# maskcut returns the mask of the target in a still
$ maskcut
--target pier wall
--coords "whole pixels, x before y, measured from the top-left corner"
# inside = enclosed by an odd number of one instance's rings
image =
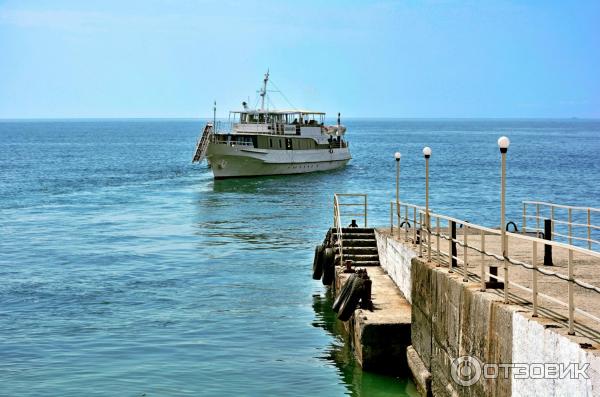
[[[412,304],[411,297],[412,293],[411,270],[411,260],[418,255],[406,245],[392,238],[388,238],[384,235],[376,230],[375,233],[380,262],[381,266],[391,278],[398,287],[408,302]]]
[[[411,304],[411,347],[409,347],[408,363],[418,388],[423,395],[448,396],[468,396],[491,395],[497,396],[574,395],[600,395],[600,359],[599,346],[587,338],[569,336],[565,327],[548,319],[533,318],[528,307],[503,303],[502,297],[492,292],[480,292],[480,283],[464,282],[460,274],[449,272],[447,267],[439,267],[418,257],[412,246],[396,240],[384,231],[379,231],[376,235],[381,265]],[[514,376],[512,368],[506,377],[502,368],[496,378],[483,376],[471,386],[462,386],[452,378],[452,362],[462,356],[473,357],[484,371],[483,364],[548,364],[590,363],[586,372],[590,379],[548,379]]]

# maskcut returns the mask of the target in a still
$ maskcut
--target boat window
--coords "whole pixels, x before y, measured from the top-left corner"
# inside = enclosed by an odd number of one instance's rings
[[[292,150],[292,139],[288,138],[285,139],[286,143],[286,150]]]
[[[269,147],[272,148],[273,147],[273,143],[272,138],[269,138]]]
[[[278,139],[279,143],[279,148],[282,148],[282,143],[281,139]]]

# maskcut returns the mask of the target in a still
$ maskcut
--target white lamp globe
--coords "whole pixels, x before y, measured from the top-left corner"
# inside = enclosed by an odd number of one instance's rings
[[[431,152],[432,152],[430,147],[424,147],[423,150],[423,155],[427,157],[431,156]]]
[[[509,138],[505,136],[503,136],[499,138],[497,142],[500,149],[508,149],[510,142]]]
[[[396,152],[394,155],[394,156],[396,160],[400,160],[401,156],[401,153],[400,152]]]

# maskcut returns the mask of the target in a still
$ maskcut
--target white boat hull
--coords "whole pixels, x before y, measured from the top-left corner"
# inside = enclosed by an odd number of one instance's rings
[[[207,152],[207,158],[210,163],[215,179],[258,176],[296,174],[332,170],[344,167],[351,158],[348,148],[339,148],[330,150],[277,150],[255,149],[250,146],[210,145]]]

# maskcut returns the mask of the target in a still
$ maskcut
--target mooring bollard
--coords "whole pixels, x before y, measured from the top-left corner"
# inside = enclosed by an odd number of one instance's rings
[[[351,260],[345,260],[345,270],[342,272],[347,273],[355,273],[355,271],[356,270],[352,269],[353,261]]]
[[[548,244],[545,244],[544,255],[544,261],[543,266],[553,266],[552,253],[552,245]],[[550,241],[552,240],[552,219],[544,219],[544,239]]]

